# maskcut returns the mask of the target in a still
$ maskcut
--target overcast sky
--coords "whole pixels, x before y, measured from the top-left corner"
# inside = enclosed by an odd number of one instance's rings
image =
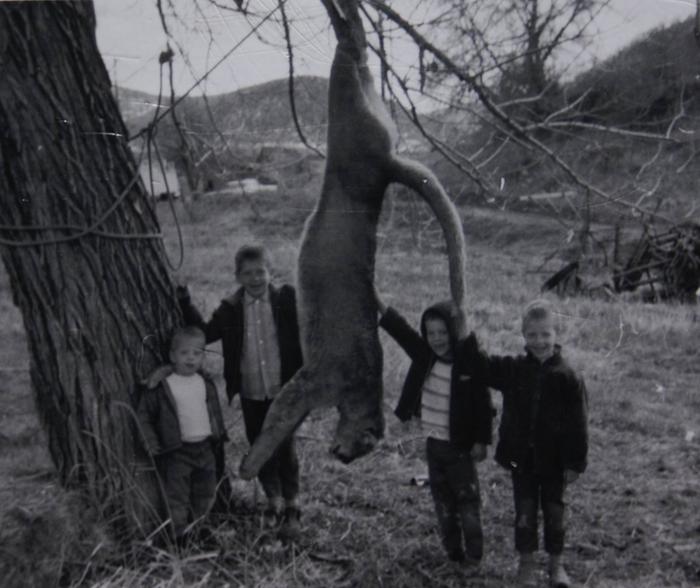
[[[265,45],[254,36],[240,43],[251,27],[238,15],[221,10],[202,16],[193,10],[194,3],[190,0],[179,4],[182,18],[188,26],[178,26],[171,18],[172,36],[179,41],[189,56],[190,65],[186,65],[179,54],[176,58],[175,82],[176,92],[181,93],[190,88],[194,79],[202,74],[232,48],[241,43],[239,48],[215,70],[195,93],[205,90],[210,94],[225,92],[286,76],[288,66],[279,25],[266,22],[259,31],[264,38],[275,42],[276,46]],[[99,46],[111,76],[119,85],[157,94],[159,82],[158,56],[165,47],[167,39],[155,7],[157,0],[94,0],[97,16],[97,37]],[[597,57],[604,57],[622,47],[644,32],[652,28],[687,18],[693,14],[695,0],[612,0],[611,8],[597,23],[599,34],[591,46]],[[299,74],[328,76],[334,43],[320,0],[292,0],[286,3],[289,16],[297,22],[294,29],[296,69]],[[407,66],[416,59],[398,48],[393,57],[394,61]],[[277,0],[257,0],[255,4],[262,15],[277,5]],[[230,0],[222,0],[220,4],[230,4]],[[394,7],[401,7],[401,2],[395,2]]]

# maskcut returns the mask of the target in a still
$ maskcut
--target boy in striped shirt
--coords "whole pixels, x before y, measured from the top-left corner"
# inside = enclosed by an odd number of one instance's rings
[[[426,449],[430,485],[443,544],[450,560],[477,565],[483,554],[483,535],[481,526],[479,486],[476,463],[486,458],[486,445],[490,444],[493,413],[488,389],[485,383],[484,363],[474,333],[458,341],[454,314],[451,302],[441,302],[426,309],[421,318],[419,333],[410,326],[396,310],[385,305],[379,295],[375,293],[381,318],[379,323],[399,344],[412,360],[395,413],[402,422],[418,415],[427,438]]]

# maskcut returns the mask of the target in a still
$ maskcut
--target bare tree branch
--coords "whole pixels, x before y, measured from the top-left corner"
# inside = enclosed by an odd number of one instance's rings
[[[554,163],[577,185],[585,191],[595,195],[605,202],[634,210],[639,213],[671,223],[671,220],[657,212],[614,198],[585,179],[563,160],[549,147],[534,137],[521,125],[514,120],[497,105],[493,101],[488,92],[478,80],[456,64],[446,53],[435,46],[416,30],[403,17],[381,0],[365,0],[371,5],[400,27],[418,46],[429,52],[451,73],[458,79],[467,84],[475,93],[485,108],[517,138],[543,153]]]

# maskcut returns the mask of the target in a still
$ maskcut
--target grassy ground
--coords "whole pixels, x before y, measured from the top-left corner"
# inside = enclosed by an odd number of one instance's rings
[[[422,437],[416,425],[402,426],[390,415],[409,361],[384,334],[387,436],[374,453],[348,467],[326,455],[335,416],[332,411],[312,415],[299,431],[303,500],[303,538],[295,549],[285,548],[262,528],[255,509],[262,497],[255,483],[234,482],[241,512],[215,529],[219,550],[185,553],[181,558],[144,545],[129,551],[112,543],[77,496],[57,487],[33,409],[21,317],[12,305],[6,277],[1,275],[0,313],[3,333],[0,354],[0,569],[4,586],[317,586],[408,587],[507,586],[515,571],[511,524],[513,517],[509,478],[490,458],[479,467],[487,555],[477,572],[448,564],[439,545],[428,487],[410,485],[411,478],[426,473]],[[569,493],[570,519],[566,555],[572,575],[581,585],[603,587],[687,587],[700,585],[700,521],[697,516],[700,491],[700,404],[697,349],[700,326],[696,308],[625,301],[572,298],[558,302],[564,319],[561,340],[572,363],[584,373],[590,393],[590,467]],[[567,237],[556,222],[536,217],[475,210],[463,212],[468,248],[469,321],[491,352],[519,352],[518,315],[522,304],[537,295],[543,276],[533,272],[551,249]],[[308,197],[293,194],[260,198],[254,211],[246,201],[232,202],[222,196],[176,208],[183,232],[185,257],[177,279],[189,282],[195,301],[208,314],[233,287],[233,253],[244,241],[266,241],[273,254],[276,280],[291,280],[299,235],[311,202]],[[382,222],[377,272],[379,287],[389,301],[415,322],[427,302],[447,297],[447,268],[440,238],[421,206],[396,202]],[[246,446],[236,402],[226,413],[233,440],[227,451],[233,476]],[[175,227],[165,203],[158,208],[172,259],[179,253]],[[221,358],[212,352],[207,367],[221,374]]]

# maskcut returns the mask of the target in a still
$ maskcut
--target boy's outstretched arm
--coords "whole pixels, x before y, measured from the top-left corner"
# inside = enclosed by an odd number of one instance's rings
[[[207,344],[217,341],[222,337],[223,329],[223,322],[220,309],[217,309],[209,321],[205,322],[199,311],[192,302],[189,290],[186,285],[178,285],[176,288],[176,295],[180,309],[182,313],[185,325],[193,325],[199,327],[205,333],[205,340]]]
[[[479,345],[476,353],[479,355],[477,360],[483,381],[488,387],[503,391],[511,388],[517,377],[515,369],[515,358],[511,356],[502,356],[489,354]]]
[[[399,312],[393,308],[386,305],[381,298],[375,287],[374,292],[378,310],[381,315],[379,324],[404,350],[412,359],[419,357],[425,352],[426,344],[422,337],[416,330],[412,328]]]

